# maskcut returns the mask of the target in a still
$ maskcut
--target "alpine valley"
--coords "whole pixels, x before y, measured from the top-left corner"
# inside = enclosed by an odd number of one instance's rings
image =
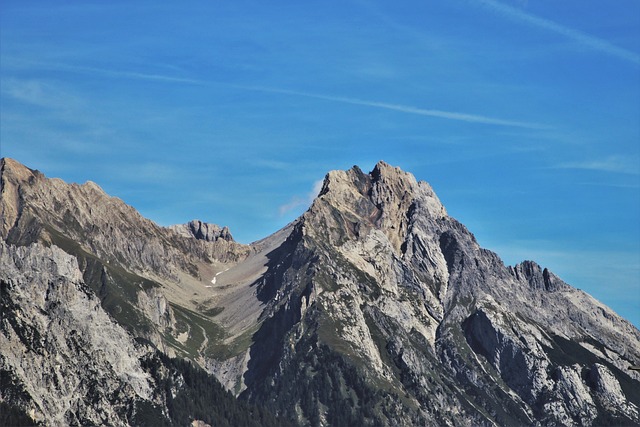
[[[507,267],[496,254],[480,247],[471,233],[448,214],[429,184],[381,161],[369,174],[357,168],[328,172],[319,196],[302,216],[273,235],[249,245],[234,242],[229,229],[198,221],[171,227],[159,227],[119,199],[108,196],[96,183],[68,184],[5,158],[1,160],[0,248],[0,425],[257,425],[329,426],[640,425],[640,372],[628,369],[640,362],[640,331],[603,304],[531,261]]]

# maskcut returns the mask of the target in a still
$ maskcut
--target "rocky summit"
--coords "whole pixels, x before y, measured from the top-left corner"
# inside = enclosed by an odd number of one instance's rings
[[[80,185],[51,179],[10,159],[2,159],[0,209],[0,425],[282,425],[309,426],[448,425],[452,426],[515,425],[554,426],[640,425],[640,373],[628,368],[640,363],[640,331],[613,311],[532,261],[506,267],[496,254],[480,247],[471,232],[449,215],[429,184],[381,161],[369,174],[357,168],[328,172],[319,195],[301,217],[273,235],[247,246],[236,242],[227,228],[195,220],[183,225],[162,228],[90,182]]]

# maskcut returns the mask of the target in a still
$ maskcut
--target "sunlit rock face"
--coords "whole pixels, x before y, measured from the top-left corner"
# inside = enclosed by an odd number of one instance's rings
[[[132,337],[101,308],[99,300],[84,283],[76,259],[56,247],[48,248],[38,244],[22,247],[8,246],[3,241],[0,245],[2,322],[0,326],[0,368],[11,384],[23,393],[13,393],[9,386],[3,390],[3,397],[13,404],[19,405],[35,420],[53,425],[82,424],[90,423],[97,424],[126,425],[119,413],[131,410],[138,401],[151,400],[152,393],[149,374],[142,370],[139,359],[145,353],[134,344]]]
[[[508,268],[497,255],[480,247],[472,234],[448,214],[431,187],[410,174],[380,161],[369,174],[357,168],[328,173],[318,197],[301,217],[273,235],[251,245],[238,245],[226,228],[196,220],[169,228],[161,228],[90,183],[79,186],[49,179],[14,162],[4,160],[2,169],[3,265],[15,305],[14,318],[30,298],[37,298],[16,284],[51,269],[52,260],[64,270],[65,283],[84,296],[81,304],[62,288],[50,294],[65,310],[56,336],[69,336],[75,318],[90,324],[108,323],[115,332],[149,343],[166,354],[192,360],[215,375],[235,395],[300,425],[640,425],[640,376],[628,366],[640,363],[640,331],[600,303],[530,260]],[[92,367],[113,373],[114,381],[104,383],[105,391],[125,381],[128,399],[152,399],[154,386],[136,366],[138,358],[109,352],[107,364]],[[26,384],[40,384],[30,374],[22,376],[16,360],[28,351],[6,327],[1,338],[13,342],[10,354],[2,347],[4,365]],[[89,355],[97,352],[102,342],[89,333],[85,338]],[[41,362],[60,365],[72,380],[74,368],[61,358]],[[30,322],[43,337],[48,319]],[[41,307],[34,303],[29,319],[39,319]],[[17,261],[29,251],[32,263]],[[53,278],[37,285],[47,290]],[[58,352],[67,351],[61,338]],[[142,351],[132,344],[131,354]]]

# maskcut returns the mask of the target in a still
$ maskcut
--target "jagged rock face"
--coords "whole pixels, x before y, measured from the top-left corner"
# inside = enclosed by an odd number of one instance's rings
[[[328,173],[318,198],[302,217],[273,235],[248,247],[235,243],[227,229],[198,221],[166,229],[145,220],[122,202],[104,195],[95,184],[70,186],[4,160],[2,178],[3,238],[12,244],[25,245],[35,241],[61,246],[76,259],[84,280],[112,318],[128,327],[128,333],[147,339],[164,352],[192,359],[216,374],[226,387],[250,402],[259,403],[301,425],[567,425],[640,424],[640,375],[626,368],[640,361],[640,331],[603,305],[530,260],[507,268],[496,254],[481,248],[468,230],[448,214],[429,185],[381,161],[370,174],[356,168]]]
[[[134,344],[131,337],[101,309],[100,302],[84,283],[76,259],[55,247],[47,248],[37,244],[17,248],[0,242],[0,270],[2,319],[0,326],[0,368],[12,381],[14,386],[22,388],[22,396],[3,395],[11,389],[5,389],[0,396],[13,404],[22,406],[33,420],[53,425],[78,424],[94,424],[127,425],[120,417],[135,406],[136,401],[149,400],[152,394],[148,374],[142,370],[138,359],[144,352]]]
[[[230,242],[233,241],[232,235],[227,227],[220,227],[214,224],[206,223],[199,220],[193,220],[186,224],[178,225],[168,227],[171,229],[186,237],[193,237],[199,240],[203,240],[209,242],[214,242],[220,239]]]

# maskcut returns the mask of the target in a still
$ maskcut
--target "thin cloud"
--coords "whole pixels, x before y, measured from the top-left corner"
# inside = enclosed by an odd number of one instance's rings
[[[133,163],[117,169],[111,172],[111,176],[115,179],[119,179],[126,182],[132,182],[146,184],[170,183],[175,182],[182,176],[183,172],[170,164],[158,162],[146,162],[142,163]]]
[[[71,106],[79,105],[80,101],[78,97],[73,95],[67,91],[49,82],[31,79],[32,80],[14,79],[10,78],[4,80],[0,89],[2,93],[14,99],[24,103],[47,108],[63,108],[67,109]]]
[[[283,216],[290,212],[299,208],[306,207],[310,205],[318,195],[321,191],[324,180],[315,181],[312,190],[304,197],[296,196],[291,199],[288,203],[284,204],[279,207],[279,212],[280,216]]]
[[[37,67],[51,70],[75,72],[76,73],[89,74],[120,78],[126,78],[161,82],[190,84],[197,85],[203,85],[208,83],[201,80],[157,74],[153,74],[95,67],[82,66],[59,63],[48,62],[20,59],[9,57],[3,62],[17,68],[26,68]]]
[[[618,156],[610,156],[610,157],[602,159],[573,162],[569,162],[561,163],[555,167],[559,169],[580,169],[607,172],[630,174],[639,175],[640,173],[640,168],[637,163]]]
[[[151,74],[123,71],[115,71],[95,68],[87,67],[75,67],[79,70],[100,73],[114,76],[156,81],[174,83],[183,83],[197,85],[201,85],[206,84],[206,82],[198,80],[186,78],[175,77],[156,74]]]
[[[257,159],[255,160],[250,160],[247,162],[256,167],[274,170],[285,171],[292,167],[291,163],[282,161],[275,160],[261,159]]]
[[[525,12],[519,9],[504,4],[494,0],[478,0],[484,5],[496,12],[510,19],[523,22],[542,29],[559,34],[577,42],[586,47],[611,55],[638,65],[640,64],[640,54],[614,45],[605,40],[559,24],[551,20],[545,19]]]

